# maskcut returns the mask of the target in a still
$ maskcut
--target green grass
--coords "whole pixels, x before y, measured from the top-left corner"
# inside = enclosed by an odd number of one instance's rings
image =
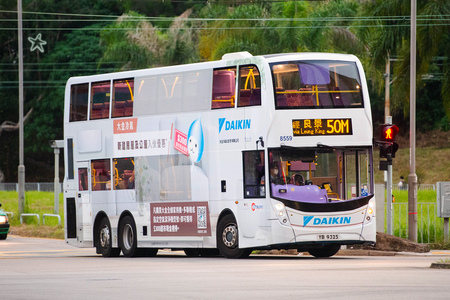
[[[444,235],[443,218],[437,217],[436,206],[436,191],[430,190],[419,190],[417,196],[418,208],[418,219],[417,223],[418,229],[418,242],[434,244],[442,249],[449,247],[443,243],[444,239]],[[393,234],[400,237],[407,238],[408,234],[408,191],[394,190],[393,193],[395,200],[392,213],[393,219]],[[387,229],[387,212],[385,209],[385,229]]]
[[[63,198],[63,194],[59,194],[59,214],[61,217],[61,225],[58,225],[58,220],[54,217],[46,217],[45,221],[46,225],[43,225],[43,214],[54,214],[54,193],[50,192],[43,192],[31,191],[25,193],[25,202],[24,213],[30,213],[39,214],[40,221],[40,225],[38,225],[37,217],[23,217],[23,224],[20,224],[20,218],[18,206],[18,192],[0,191],[0,202],[2,205],[1,209],[6,212],[12,212],[13,216],[9,221],[11,226],[10,233],[26,236],[39,237],[46,237],[64,239],[64,219]]]

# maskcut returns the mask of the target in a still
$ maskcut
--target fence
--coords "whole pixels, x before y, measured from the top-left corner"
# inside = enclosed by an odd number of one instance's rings
[[[50,182],[46,183],[25,183],[25,191],[36,191],[53,192],[54,190],[54,184],[53,182]],[[14,191],[18,192],[18,183],[0,183],[0,191]],[[60,191],[63,191],[63,185],[64,184],[60,183]]]
[[[436,185],[434,184],[418,184],[417,189],[420,190],[436,190]],[[398,185],[395,183],[393,183],[392,188],[394,190],[398,190]],[[408,190],[408,184],[404,183],[403,191],[404,190]]]
[[[419,243],[433,243],[444,238],[444,234],[443,229],[444,227],[442,218],[437,217],[437,205],[435,202],[427,203],[417,203],[418,217],[417,226],[418,230],[418,234],[417,238]],[[392,216],[393,222],[392,227],[394,235],[403,238],[408,238],[408,203],[393,203],[392,212]],[[387,220],[386,215],[384,220]]]

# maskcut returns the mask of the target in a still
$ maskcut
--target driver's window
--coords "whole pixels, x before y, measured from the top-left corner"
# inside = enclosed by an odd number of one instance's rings
[[[80,168],[79,167],[78,172],[79,191],[87,191],[88,189],[88,169],[86,168]]]

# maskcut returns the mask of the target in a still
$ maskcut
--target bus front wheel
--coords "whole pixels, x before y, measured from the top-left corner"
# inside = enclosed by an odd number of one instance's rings
[[[132,257],[137,256],[138,252],[137,246],[137,242],[136,227],[133,218],[129,216],[125,216],[123,220],[120,222],[119,231],[119,245],[125,257]]]
[[[99,229],[98,229],[96,234],[97,238],[96,249],[98,254],[100,254],[104,257],[116,257],[120,255],[120,248],[112,248],[112,237],[111,226],[107,217],[103,217],[100,223]]]
[[[237,223],[235,219],[232,215],[226,215],[219,221],[217,229],[217,244],[220,251],[226,258],[241,258],[248,257],[251,253],[251,249],[243,249],[239,248],[238,228]]]
[[[309,253],[315,257],[319,258],[323,258],[330,257],[336,254],[340,249],[340,244],[327,244],[329,245],[325,245],[319,248],[313,248],[308,250]]]

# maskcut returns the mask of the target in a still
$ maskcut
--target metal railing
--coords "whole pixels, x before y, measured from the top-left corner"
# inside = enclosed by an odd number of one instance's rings
[[[431,190],[435,191],[436,189],[436,184],[419,184],[417,187],[418,190]],[[393,190],[398,190],[398,185],[395,183],[393,183],[393,187],[392,185]],[[408,184],[405,183],[403,189],[404,190],[408,190]]]
[[[443,219],[438,217],[437,216],[437,204],[434,202],[422,203],[418,202],[417,206],[418,220],[417,224],[418,232],[418,243],[433,243],[444,238],[443,225]],[[392,227],[394,235],[403,238],[408,238],[408,203],[402,203],[393,203],[392,211],[393,225]]]
[[[54,184],[53,182],[35,183],[29,182],[31,183],[25,183],[25,191],[36,191],[53,192],[54,190]],[[0,183],[0,191],[14,191],[18,192],[18,183]],[[63,191],[63,183],[60,183],[60,191]]]

